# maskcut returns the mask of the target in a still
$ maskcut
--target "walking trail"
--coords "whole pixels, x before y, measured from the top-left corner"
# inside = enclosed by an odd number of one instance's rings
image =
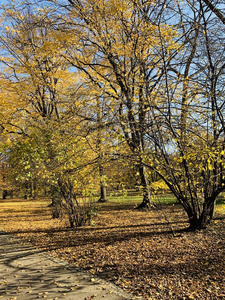
[[[36,249],[30,245],[23,244],[21,240],[5,232],[0,232],[0,299],[9,300],[15,299],[20,300],[46,299],[51,300],[61,299],[72,300],[97,300],[101,299],[114,300],[123,300],[140,299],[126,293],[114,285],[106,282],[100,279],[82,271],[64,261],[51,256],[47,253],[40,250]]]

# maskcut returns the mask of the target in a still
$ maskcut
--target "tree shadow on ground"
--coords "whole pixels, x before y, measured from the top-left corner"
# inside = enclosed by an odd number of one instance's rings
[[[66,247],[74,247],[86,245],[90,245],[100,243],[106,246],[112,245],[119,242],[123,242],[139,238],[137,239],[147,238],[155,236],[164,236],[169,235],[174,237],[177,235],[178,237],[180,233],[189,230],[186,222],[182,221],[178,221],[172,224],[174,225],[183,227],[180,229],[171,230],[171,225],[166,222],[162,222],[150,224],[126,225],[98,227],[78,228],[75,230],[70,228],[45,230],[21,230],[10,232],[13,234],[15,233],[20,235],[29,234],[29,242],[36,244],[37,234],[44,234],[46,241],[41,246],[38,242],[38,247],[43,249],[54,250],[64,249]]]
[[[30,300],[38,298],[59,299],[80,299],[78,295],[84,295],[83,293],[91,295],[98,290],[98,283],[90,281],[90,275],[86,274],[79,268],[70,265],[64,261],[58,260],[47,255],[45,250],[36,249],[30,245],[22,244],[20,240],[4,232],[0,232],[0,254],[1,258],[0,263],[1,275],[2,281],[0,287],[0,297],[7,297],[7,299],[25,299]],[[82,296],[82,299],[86,298]]]

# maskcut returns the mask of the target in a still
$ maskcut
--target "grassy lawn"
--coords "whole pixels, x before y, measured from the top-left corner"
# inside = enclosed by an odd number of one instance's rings
[[[113,193],[115,194],[111,194],[108,198],[109,202],[108,201],[107,205],[115,205],[115,206],[119,205],[124,206],[124,205],[132,207],[135,207],[142,202],[142,196],[137,193],[136,194],[136,195],[132,193],[130,195],[129,193],[124,195],[120,193]],[[166,205],[170,205],[177,204],[177,201],[173,195],[169,194],[160,194],[162,195],[154,196],[153,197],[153,203],[157,206]]]
[[[94,217],[92,226],[87,226],[73,230],[69,228],[66,220],[52,220],[51,215],[51,210],[48,206],[49,200],[42,200],[28,201],[16,199],[0,200],[0,215],[1,221],[0,229],[16,234],[32,244],[68,261],[106,280],[114,283],[137,296],[148,299],[225,299],[225,270],[224,266],[225,260],[224,246],[225,222],[225,202],[223,196],[218,200],[214,222],[207,230],[195,233],[183,231],[188,225],[186,216],[173,197],[168,195],[159,198],[157,208],[147,211],[139,211],[133,208],[141,201],[140,196],[136,195],[130,196],[112,195],[107,203],[97,205],[97,216]]]

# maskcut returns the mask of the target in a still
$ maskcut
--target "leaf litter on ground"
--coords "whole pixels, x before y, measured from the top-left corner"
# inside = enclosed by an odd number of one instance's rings
[[[153,209],[149,211],[138,211],[129,206],[120,208],[118,204],[108,206],[107,204],[99,206],[98,213],[94,220],[96,226],[86,226],[73,230],[69,228],[67,222],[51,218],[51,212],[45,201],[15,201],[13,206],[8,200],[0,204],[0,209],[2,218],[1,229],[15,234],[39,248],[45,249],[55,255],[91,273],[115,284],[125,290],[145,299],[225,299],[225,256],[224,245],[225,221],[224,216],[215,215],[220,219],[214,220],[212,225],[207,230],[195,232],[189,232],[184,230],[188,225],[186,217],[179,206],[167,206],[161,209]]]

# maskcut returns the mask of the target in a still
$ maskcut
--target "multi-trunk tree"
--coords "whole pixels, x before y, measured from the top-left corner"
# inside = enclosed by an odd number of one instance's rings
[[[214,17],[203,4],[193,1],[184,6],[178,4],[176,18],[178,22],[176,26],[179,30],[182,49],[169,64],[166,69],[165,75],[170,85],[168,92],[164,94],[163,106],[157,104],[156,109],[150,110],[152,124],[149,128],[148,136],[149,142],[154,144],[154,150],[149,152],[149,167],[156,170],[182,205],[188,216],[191,230],[205,228],[212,218],[216,199],[219,194],[225,189],[225,165],[224,148],[225,144],[224,119],[225,112],[223,91],[224,87],[224,51],[221,47],[224,34]],[[157,97],[162,98],[161,93]],[[157,114],[158,118],[154,119]]]

